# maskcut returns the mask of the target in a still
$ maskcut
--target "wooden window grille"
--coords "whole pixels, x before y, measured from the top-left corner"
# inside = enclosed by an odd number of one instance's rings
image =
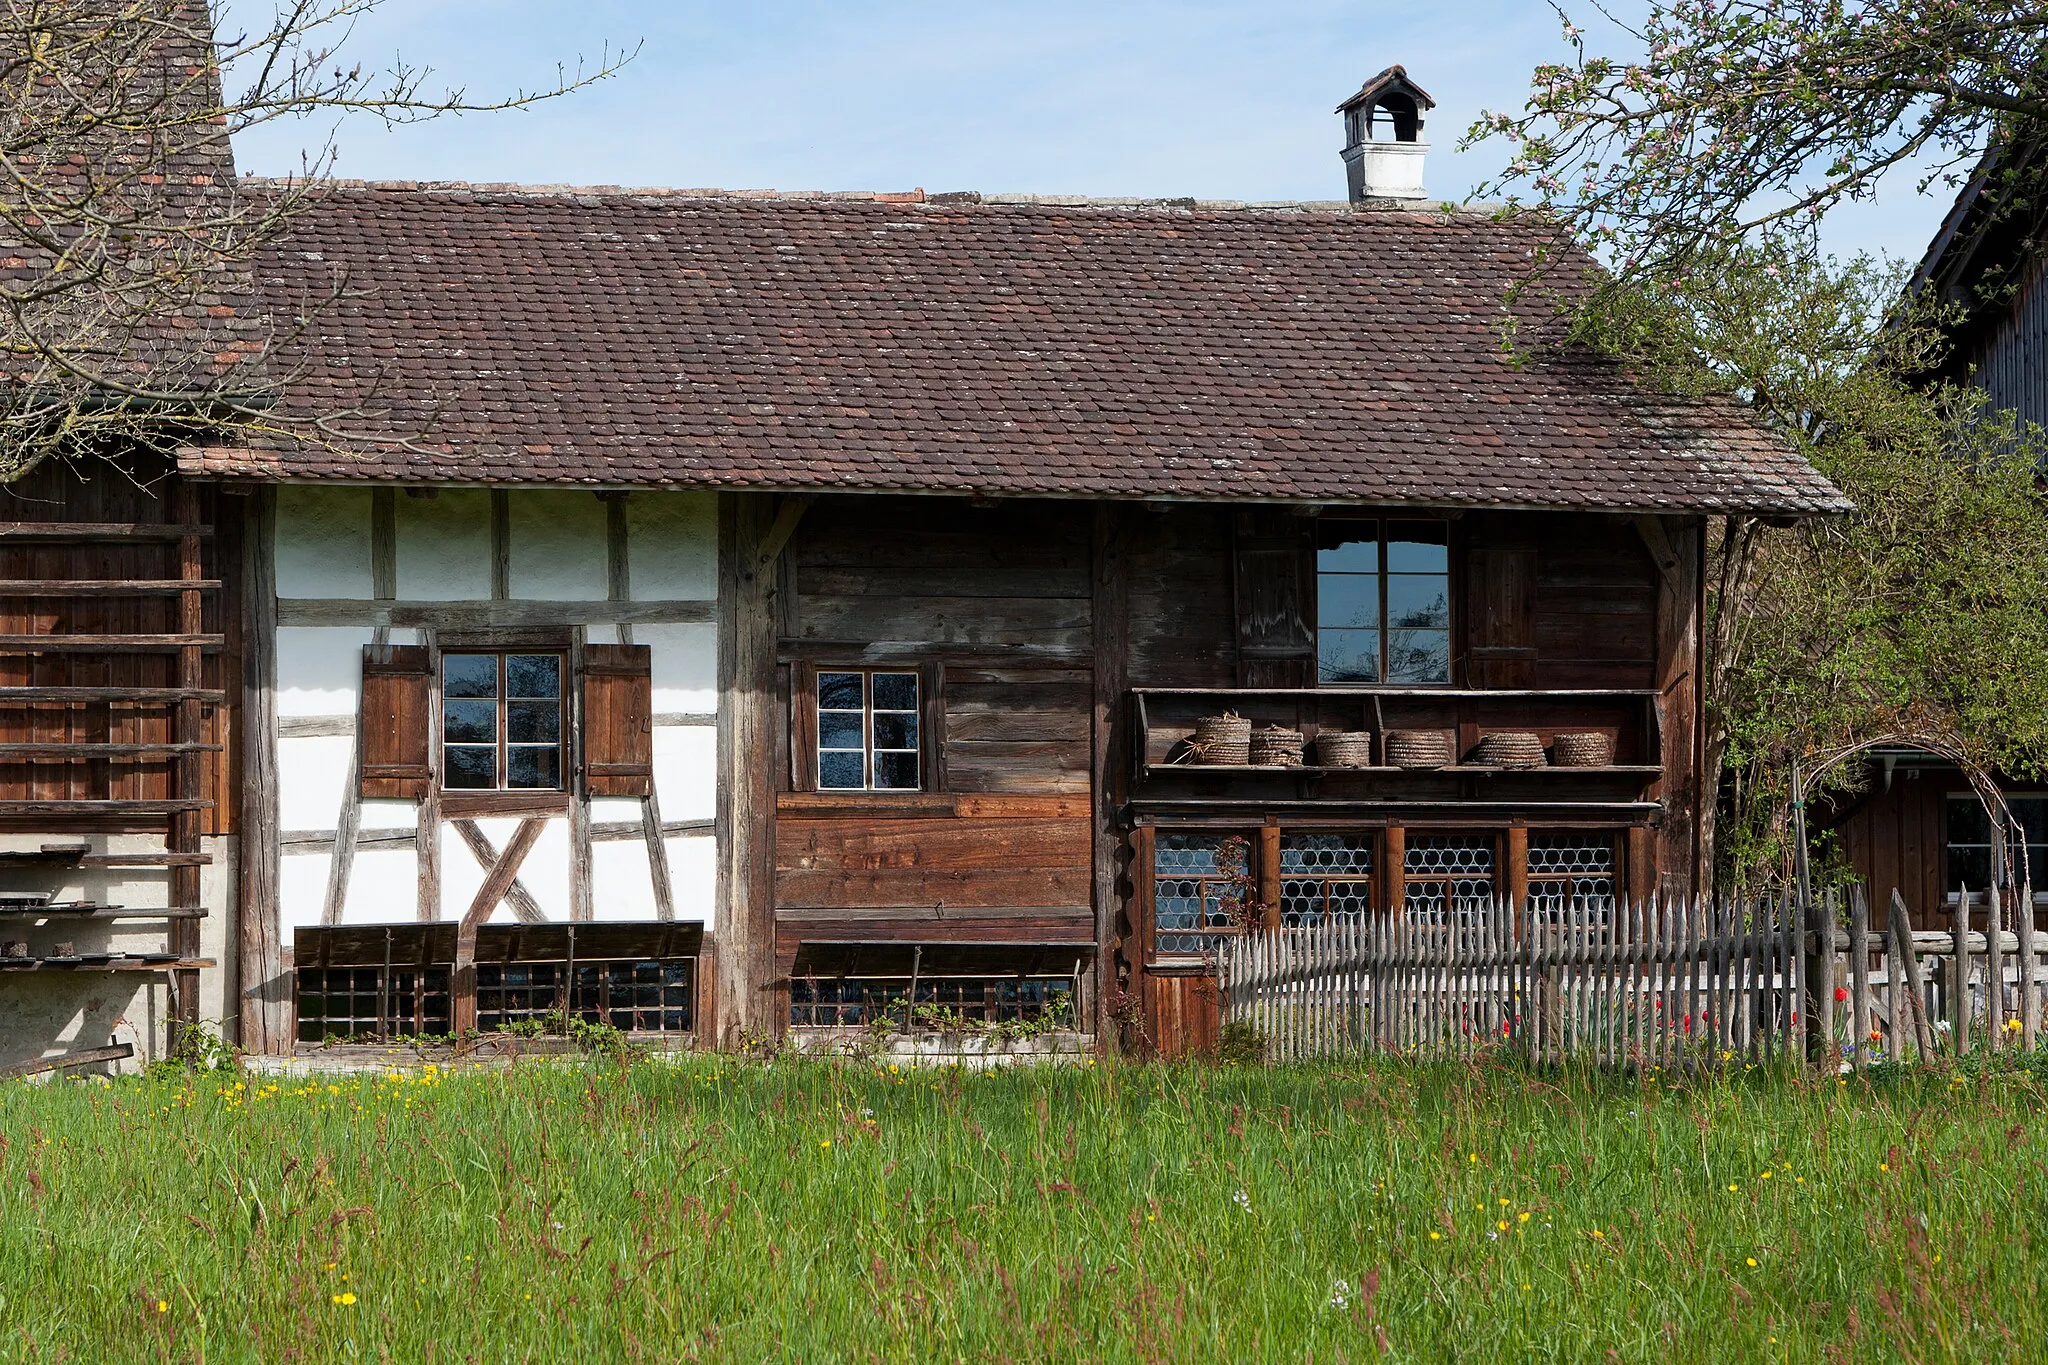
[[[445,1036],[453,1031],[449,968],[360,967],[299,969],[296,974],[298,1041],[307,1043],[351,1039],[386,1039],[402,1036]]]
[[[1317,640],[1318,680],[1324,683],[1446,684],[1451,680],[1451,633],[1448,523],[1443,521],[1331,517],[1320,518],[1317,528]]]
[[[1370,832],[1283,833],[1279,840],[1281,903],[1280,922],[1283,928],[1302,928],[1364,919],[1376,904],[1375,883],[1376,835]]]
[[[918,976],[915,980],[915,1007],[908,1010],[912,1025],[940,1023],[949,1017],[971,1023],[1046,1022],[1062,1026],[1073,1025],[1075,978],[1070,975],[983,976]],[[914,979],[907,975],[864,976],[800,976],[790,982],[790,1022],[793,1027],[860,1027],[905,1019]]]
[[[821,668],[815,674],[815,750],[817,787],[821,791],[916,792],[923,787],[922,682],[916,670],[874,670]]]
[[[694,1031],[695,958],[649,960],[579,960],[574,963],[478,963],[476,970],[478,1031],[499,1031],[513,1025],[559,1020],[563,1015],[629,1032],[679,1034]]]
[[[564,658],[556,653],[448,652],[442,659],[443,786],[450,790],[563,790]]]

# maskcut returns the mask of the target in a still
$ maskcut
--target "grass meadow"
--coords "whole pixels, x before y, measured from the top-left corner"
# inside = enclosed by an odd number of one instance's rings
[[[2044,1067],[1821,1080],[1759,1069],[1696,1077],[1529,1073],[1507,1065],[1302,1067],[1090,1066],[986,1074],[699,1058],[676,1064],[595,1062],[308,1081],[228,1073],[0,1087],[0,1358],[39,1361],[1317,1360],[2038,1360],[2048,1353],[2048,1129],[2042,1124]]]

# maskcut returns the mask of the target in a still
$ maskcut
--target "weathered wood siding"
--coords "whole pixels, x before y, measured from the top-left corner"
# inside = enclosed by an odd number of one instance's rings
[[[805,514],[784,554],[781,635],[789,735],[775,820],[777,957],[784,972],[802,943],[869,941],[1089,942],[1094,938],[1091,781],[1094,729],[1090,504],[1007,502],[989,509],[933,499],[851,498],[819,501]],[[919,666],[927,687],[925,743],[941,746],[927,759],[928,791],[915,794],[802,792],[810,698],[793,680],[806,668],[892,663]]]
[[[2016,411],[2023,420],[2048,424],[2048,255],[2037,259],[2007,305],[2005,315],[1991,328],[1979,330],[1961,359],[1976,385],[1988,394],[1995,409]]]

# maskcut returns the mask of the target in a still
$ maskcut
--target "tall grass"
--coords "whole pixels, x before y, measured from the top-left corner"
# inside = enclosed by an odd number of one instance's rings
[[[228,1076],[0,1088],[0,1356],[31,1360],[384,1360],[415,1361],[1443,1359],[2038,1359],[2048,1339],[2048,1262],[2037,1254],[2048,1193],[2041,1082],[2025,1070],[1836,1081],[1752,1071],[1705,1078],[1527,1074],[1508,1067],[1053,1068],[986,1075],[702,1059],[678,1065],[553,1065],[314,1083]]]

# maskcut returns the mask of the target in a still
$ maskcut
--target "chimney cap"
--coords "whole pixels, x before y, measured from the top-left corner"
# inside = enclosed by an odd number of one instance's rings
[[[1404,94],[1415,100],[1422,110],[1434,109],[1436,103],[1430,95],[1410,79],[1402,65],[1394,64],[1369,80],[1359,91],[1337,107],[1336,112],[1347,113],[1360,106],[1377,104],[1389,94]]]

